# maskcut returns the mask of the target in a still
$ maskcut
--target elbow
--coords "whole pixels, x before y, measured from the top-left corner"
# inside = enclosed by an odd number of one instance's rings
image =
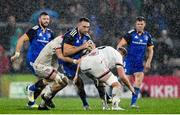
[[[67,51],[66,53],[64,50],[63,54],[65,57],[69,55]]]

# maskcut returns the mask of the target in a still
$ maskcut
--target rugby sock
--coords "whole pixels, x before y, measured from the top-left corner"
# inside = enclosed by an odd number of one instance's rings
[[[31,85],[29,88],[29,90],[34,91],[35,91],[37,90],[37,86],[36,88],[35,84]]]
[[[83,106],[89,106],[87,101],[86,98],[87,97],[80,97],[83,103]]]
[[[121,92],[120,93],[120,88],[116,87],[115,86],[112,90],[112,97],[113,95],[112,100],[112,106],[114,107],[118,107],[119,105],[120,100],[120,96]]]
[[[131,104],[132,105],[136,104],[138,97],[139,92],[140,94],[140,88],[134,87],[135,91],[135,94],[132,95]]]
[[[44,84],[43,79],[42,79],[38,81],[34,84],[36,89],[33,91],[35,91],[34,94],[34,99],[35,99],[40,95],[42,91],[46,86],[46,84]]]

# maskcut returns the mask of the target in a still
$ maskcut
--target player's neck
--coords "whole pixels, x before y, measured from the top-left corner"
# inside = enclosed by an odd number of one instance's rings
[[[144,32],[145,31],[137,31],[138,35],[142,35]]]
[[[39,24],[43,31],[44,32],[45,32],[47,27],[45,27],[40,24]]]

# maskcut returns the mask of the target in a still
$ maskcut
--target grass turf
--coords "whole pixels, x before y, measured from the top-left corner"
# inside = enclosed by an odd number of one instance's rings
[[[4,98],[0,98],[0,114],[46,114],[141,114],[145,113],[147,114],[149,113],[154,114],[159,114],[163,113],[167,114],[174,113],[180,113],[179,104],[180,106],[180,99],[173,99],[169,98],[163,99],[143,98],[142,98],[138,100],[138,104],[140,107],[140,109],[133,109],[129,107],[129,99],[122,99],[121,102],[121,107],[125,108],[127,110],[123,111],[103,111],[101,108],[101,100],[98,98],[89,98],[88,100],[92,109],[93,110],[85,111],[83,110],[82,105],[82,104],[79,98],[71,98],[67,97],[67,98],[60,97],[56,97],[54,101],[56,103],[56,107],[57,108],[46,111],[45,111],[34,109],[30,109],[26,107],[26,104],[27,100],[25,99],[14,99]]]

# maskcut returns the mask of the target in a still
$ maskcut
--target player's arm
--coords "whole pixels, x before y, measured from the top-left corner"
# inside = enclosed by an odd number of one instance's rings
[[[134,93],[134,89],[129,80],[125,74],[123,66],[120,65],[117,69],[118,75],[125,84],[130,90],[133,94]]]
[[[118,44],[117,48],[119,48],[125,46],[130,42],[131,38],[131,31],[130,31],[124,35]]]
[[[153,50],[153,46],[154,45],[148,47],[148,54],[146,63],[145,67],[146,69],[150,69],[151,68],[151,64],[154,52]]]
[[[153,50],[154,44],[153,43],[152,36],[150,34],[148,35],[149,37],[147,44],[148,53],[147,60],[145,66],[145,71],[148,71],[146,70],[151,68],[151,63],[153,56],[154,51]]]
[[[122,38],[118,44],[117,48],[123,47],[123,46],[127,45],[127,40],[126,42],[125,38]]]
[[[11,61],[15,61],[20,55],[20,51],[25,41],[28,41],[29,39],[28,35],[25,33],[25,34],[21,36],[18,40],[16,47],[16,51],[14,55],[11,57]]]
[[[89,45],[87,42],[82,45],[78,47],[65,43],[64,42],[63,49],[63,55],[66,56],[72,55],[88,47]]]
[[[58,48],[54,51],[56,51],[56,56],[57,54],[58,59],[60,59],[66,62],[77,64],[78,64],[80,60],[73,59],[69,57],[65,57],[62,52],[61,48]]]

